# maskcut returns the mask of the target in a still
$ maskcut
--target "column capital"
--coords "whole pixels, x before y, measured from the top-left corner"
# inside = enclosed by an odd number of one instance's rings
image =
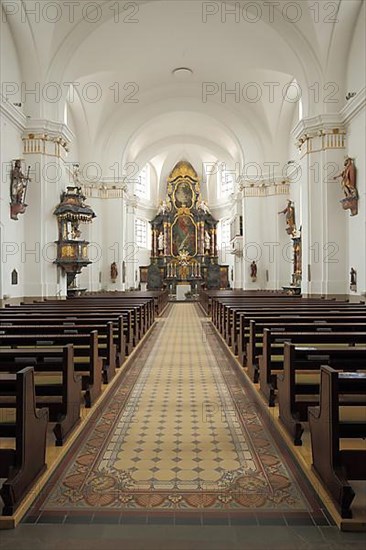
[[[120,182],[116,184],[111,185],[103,183],[98,183],[94,184],[81,181],[82,190],[87,198],[112,199],[124,199],[126,196],[126,184]]]
[[[276,195],[288,195],[290,190],[290,185],[291,177],[284,178],[283,176],[278,178],[267,180],[262,179],[262,180],[255,182],[248,180],[242,182],[240,189],[243,197],[264,197]]]
[[[320,115],[301,120],[294,129],[292,133],[296,140],[296,144],[299,150],[300,156],[330,149],[345,149],[345,143],[346,128],[344,124],[343,119],[340,113]]]
[[[69,146],[74,137],[74,135],[66,124],[42,119],[29,119],[23,133],[22,138],[24,150],[23,151],[24,154],[41,154],[58,157],[65,158],[69,150]]]

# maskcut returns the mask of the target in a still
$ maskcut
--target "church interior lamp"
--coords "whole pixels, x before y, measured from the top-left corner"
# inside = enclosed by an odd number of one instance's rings
[[[54,263],[62,267],[67,275],[67,284],[68,294],[72,294],[77,292],[75,281],[76,275],[80,273],[83,267],[85,267],[92,262],[88,258],[88,241],[81,239],[80,223],[89,223],[96,216],[93,210],[89,206],[84,204],[85,197],[78,186],[69,186],[66,191],[61,194],[61,201],[53,213],[57,216],[58,224],[57,257]]]

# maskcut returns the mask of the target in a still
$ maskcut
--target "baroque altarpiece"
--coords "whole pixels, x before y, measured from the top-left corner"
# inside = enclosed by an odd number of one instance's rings
[[[183,283],[190,284],[192,289],[198,290],[202,285],[206,288],[211,289],[229,288],[228,266],[218,265],[217,242],[217,222],[213,217],[207,205],[201,196],[200,182],[196,172],[190,163],[181,160],[174,168],[168,177],[166,197],[160,204],[158,212],[154,219],[150,222],[152,230],[151,257],[151,264],[140,268],[140,281],[147,284],[148,289],[154,289],[169,288],[170,292],[175,294],[177,285]]]

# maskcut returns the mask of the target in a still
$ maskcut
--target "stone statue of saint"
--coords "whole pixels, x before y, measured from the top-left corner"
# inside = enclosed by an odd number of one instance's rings
[[[341,182],[342,188],[346,198],[353,197],[357,197],[356,180],[356,176],[355,169],[353,161],[350,157],[347,157],[344,162],[344,168],[342,172],[332,178],[335,180],[341,177]]]
[[[205,248],[206,250],[210,250],[211,239],[210,236],[209,232],[206,229],[205,231]]]
[[[206,214],[209,214],[210,212],[209,208],[206,202],[199,196],[197,200],[197,210],[201,210],[202,211]]]
[[[294,204],[291,200],[287,200],[288,203],[286,207],[283,211],[278,212],[278,214],[285,214],[286,216],[286,225],[287,223],[286,231],[289,235],[293,235],[296,233],[295,216],[295,211]]]
[[[74,163],[76,164],[73,164],[73,175],[72,173],[73,181],[75,187],[80,187],[80,166],[78,163]]]
[[[254,259],[250,265],[250,275],[253,282],[255,282],[257,277],[257,265]]]
[[[350,289],[353,290],[357,290],[357,274],[356,270],[352,267],[351,266],[350,275]]]
[[[29,181],[31,181],[29,177],[29,167],[28,170],[28,175],[24,176],[21,169],[21,162],[18,158],[15,162],[11,172],[11,200],[12,204],[16,203],[19,204],[23,204],[25,199],[25,195],[27,187]]]
[[[164,249],[164,236],[162,232],[160,232],[158,238],[158,249],[159,251],[163,251]]]
[[[163,214],[163,215],[167,213],[170,209],[170,203],[169,205],[165,199],[163,200],[161,200],[159,206],[158,210],[158,214]]]
[[[112,282],[115,283],[118,276],[118,271],[116,262],[113,262],[111,265],[111,269],[110,274]]]

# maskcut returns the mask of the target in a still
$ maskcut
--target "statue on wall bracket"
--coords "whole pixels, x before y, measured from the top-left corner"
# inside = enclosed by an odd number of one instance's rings
[[[350,209],[351,213],[351,216],[357,215],[358,211],[358,193],[356,185],[356,170],[354,164],[353,159],[347,156],[344,162],[344,168],[340,174],[336,175],[333,179],[336,180],[341,177],[341,183],[342,187],[345,197],[340,201],[344,210]]]
[[[295,213],[295,208],[294,204],[291,200],[287,200],[288,203],[286,207],[283,211],[278,212],[278,214],[285,214],[286,216],[286,226],[287,224],[286,231],[290,236],[295,236],[296,232]]]
[[[250,265],[250,275],[252,282],[256,282],[257,278],[257,265],[255,261],[253,260]]]
[[[23,174],[21,166],[21,159],[17,159],[13,161],[15,166],[12,166],[11,174],[10,195],[11,199],[10,208],[10,217],[14,220],[18,220],[18,215],[24,213],[27,206],[26,202],[25,202],[28,184],[31,180],[29,176],[30,166],[28,168],[27,177]]]

